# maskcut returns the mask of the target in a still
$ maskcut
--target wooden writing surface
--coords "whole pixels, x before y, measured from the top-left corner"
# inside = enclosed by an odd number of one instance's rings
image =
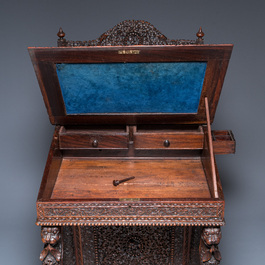
[[[90,199],[109,198],[113,199],[136,198],[146,198],[150,199],[159,198],[210,198],[210,194],[202,165],[201,159],[173,160],[149,159],[139,160],[125,160],[121,159],[113,160],[97,160],[69,158],[65,158],[62,162],[57,181],[53,190],[52,199]],[[136,178],[124,183],[116,187],[113,184],[113,180],[123,179],[132,176]]]

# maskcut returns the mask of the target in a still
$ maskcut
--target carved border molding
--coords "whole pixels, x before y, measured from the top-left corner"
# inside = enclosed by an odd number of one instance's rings
[[[186,40],[182,39],[172,40],[169,39],[159,31],[150,23],[142,20],[125,20],[104,33],[98,38],[94,40],[84,41],[74,41],[65,39],[65,34],[61,28],[60,29],[57,35],[59,38],[57,43],[59,47],[69,47],[92,46],[118,46],[141,45],[188,45],[203,44],[203,38],[204,34],[200,28],[197,34],[197,40]]]
[[[109,203],[100,202],[94,203],[51,203],[39,202],[37,205],[37,225],[57,225],[61,226],[66,225],[90,225],[94,226],[105,225],[181,225],[220,226],[224,225],[224,203],[220,202],[206,203],[208,202],[166,203],[121,203],[117,202]]]

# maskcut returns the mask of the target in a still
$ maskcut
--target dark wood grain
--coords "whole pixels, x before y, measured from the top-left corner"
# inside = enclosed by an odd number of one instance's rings
[[[117,135],[119,134],[113,135],[99,134],[75,135],[62,135],[60,138],[60,148],[63,149],[113,149],[111,148],[118,149],[127,149],[128,147],[128,133],[126,136],[125,132],[123,135]]]
[[[93,160],[69,158],[63,160],[56,184],[53,190],[52,199],[88,199],[109,198],[109,199],[134,198],[210,198],[208,187],[202,166],[201,161],[196,159],[184,160],[125,160],[121,159],[115,160]],[[114,179],[122,179],[133,176],[136,178],[116,187],[112,185]]]
[[[120,149],[128,149],[129,141],[129,132],[125,132],[125,131],[106,128],[104,129],[97,129],[65,129],[60,131],[59,138],[59,144],[61,149]]]
[[[58,176],[58,173],[61,165],[62,159],[62,155],[59,149],[58,141],[59,139],[59,131],[60,127],[56,125],[54,133],[53,138],[49,152],[45,168],[38,196],[38,201],[49,199],[51,195],[54,185]]]
[[[194,149],[202,149],[203,147],[203,134],[201,133],[188,133],[182,134],[177,132],[173,133],[169,133],[163,132],[164,133],[154,132],[151,132],[147,133],[135,133],[134,137],[134,141],[135,149]],[[168,144],[165,143],[165,141],[168,141]]]

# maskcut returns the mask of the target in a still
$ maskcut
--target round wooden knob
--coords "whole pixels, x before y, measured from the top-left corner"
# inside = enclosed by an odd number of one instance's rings
[[[98,140],[93,140],[92,145],[94,147],[98,147]]]
[[[164,142],[164,146],[167,147],[171,146],[170,145],[170,141],[169,140],[165,140]]]

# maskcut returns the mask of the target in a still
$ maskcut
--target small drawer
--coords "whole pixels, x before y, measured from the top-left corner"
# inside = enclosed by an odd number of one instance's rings
[[[235,153],[235,140],[232,131],[226,130],[228,131],[215,130],[213,132],[212,130],[213,149],[215,154],[231,154]]]
[[[128,139],[129,135],[127,132],[123,132],[119,130],[115,131],[116,130],[104,130],[95,132],[94,130],[61,130],[59,138],[59,144],[61,149],[128,149]]]
[[[190,133],[185,134],[175,132],[177,133],[136,133],[134,136],[134,141],[135,149],[202,149],[203,147],[203,134],[201,133]]]

